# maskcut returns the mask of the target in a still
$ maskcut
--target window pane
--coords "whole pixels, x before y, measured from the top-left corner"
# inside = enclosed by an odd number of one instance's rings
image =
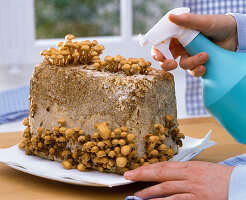
[[[36,39],[53,38],[63,38],[66,34],[71,33],[79,37],[101,36],[120,35],[120,17],[119,12],[120,8],[120,4],[119,0],[36,0],[35,3],[36,32]]]
[[[175,7],[182,5],[182,1],[178,0],[133,0],[133,33],[136,34],[142,33],[144,34],[154,25],[158,22],[161,17],[167,13],[167,12]]]

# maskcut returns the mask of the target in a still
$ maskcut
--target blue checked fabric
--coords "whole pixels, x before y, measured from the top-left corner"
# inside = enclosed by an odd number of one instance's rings
[[[29,94],[29,86],[25,86],[6,91],[0,93],[0,124],[23,119],[24,118],[28,116],[29,108],[29,100],[28,102]]]
[[[190,8],[192,13],[201,14],[216,14],[235,13],[239,13],[243,14],[246,13],[246,0],[184,0],[183,5]],[[186,111],[188,115],[202,115],[207,114],[207,112],[204,108],[202,100],[202,95],[201,82],[200,78],[197,78],[193,77],[187,73],[186,74]]]
[[[246,165],[246,154],[241,154],[243,155],[236,156],[228,159],[224,161],[219,163],[220,164],[229,166],[233,166]]]

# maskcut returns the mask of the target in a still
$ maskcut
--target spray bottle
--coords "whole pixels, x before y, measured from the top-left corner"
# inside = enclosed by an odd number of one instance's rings
[[[169,45],[171,37],[176,37],[188,52],[192,56],[201,52],[206,52],[209,56],[209,60],[205,63],[206,73],[202,76],[203,102],[206,109],[233,137],[236,141],[241,143],[246,144],[246,53],[232,52],[221,48],[213,43],[198,31],[181,27],[171,22],[168,18],[169,14],[175,14],[177,15],[185,13],[189,13],[190,9],[183,7],[181,8],[177,8],[170,11],[145,35],[138,35],[139,43],[143,46],[150,43],[164,55],[166,59],[173,59],[169,49]]]

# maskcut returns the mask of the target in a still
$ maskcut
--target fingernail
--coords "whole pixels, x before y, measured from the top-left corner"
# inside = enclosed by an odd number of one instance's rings
[[[178,15],[173,14],[169,14],[169,16],[176,17]]]
[[[205,61],[206,60],[206,56],[202,54],[201,56],[200,54],[200,59],[201,61]]]
[[[166,61],[165,65],[167,66],[165,67],[171,67],[172,66],[172,62],[170,61]]]
[[[124,173],[124,176],[129,177],[133,176],[133,171],[128,171]]]
[[[140,190],[138,193],[137,191],[134,195],[134,196],[141,197],[142,192]]]

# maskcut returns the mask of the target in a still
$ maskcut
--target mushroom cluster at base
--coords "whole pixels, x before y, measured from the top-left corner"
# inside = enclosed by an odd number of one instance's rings
[[[129,58],[127,59],[120,55],[114,57],[110,56],[105,56],[103,61],[100,59],[100,55],[103,53],[104,47],[103,45],[98,45],[98,42],[95,40],[91,41],[87,40],[83,41],[71,41],[75,39],[75,35],[69,34],[64,37],[68,41],[58,43],[58,49],[52,47],[47,50],[43,50],[41,53],[42,56],[44,56],[44,60],[47,64],[51,65],[55,65],[59,66],[64,67],[68,65],[79,65],[77,64],[85,65],[89,69],[100,71],[107,71],[113,73],[121,72],[126,75],[144,74],[148,74],[152,70],[150,62],[146,62],[143,58]]]
[[[135,169],[141,166],[163,161],[167,161],[174,156],[174,150],[165,145],[164,142],[167,136],[171,136],[177,143],[181,147],[184,136],[175,125],[173,117],[168,115],[165,119],[166,120],[165,127],[160,124],[154,124],[154,133],[148,133],[144,136],[145,146],[145,153],[140,158],[135,148],[136,136],[128,131],[127,127],[123,126],[115,129],[111,131],[107,122],[94,124],[95,129],[94,133],[86,133],[79,127],[67,129],[65,120],[62,118],[58,120],[59,126],[55,127],[51,130],[38,127],[35,134],[31,133],[28,117],[24,119],[23,124],[26,128],[23,132],[23,138],[19,145],[19,149],[24,149],[27,155],[35,155],[52,160],[60,161],[65,169],[76,169],[80,171],[97,170],[104,172],[112,172],[122,174],[129,170]]]

